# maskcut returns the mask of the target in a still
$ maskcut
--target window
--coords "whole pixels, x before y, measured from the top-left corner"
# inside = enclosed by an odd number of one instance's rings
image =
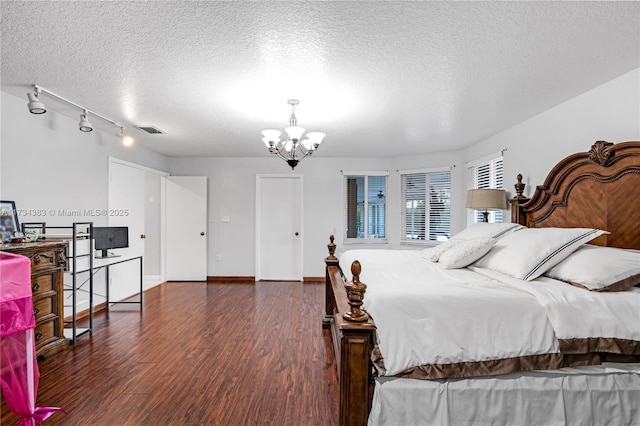
[[[483,159],[467,164],[467,170],[468,180],[467,189],[503,189],[503,158],[501,152]],[[483,221],[482,211],[476,210],[468,210],[468,215],[467,220],[468,224],[477,223]],[[490,211],[488,219],[491,222],[502,223],[504,218],[504,213],[501,209],[500,211]]]
[[[449,169],[433,169],[435,170],[401,172],[401,198],[402,242],[439,241],[449,240],[450,234],[450,204],[451,174]]]
[[[387,176],[373,172],[363,173],[359,175],[344,171],[345,178],[346,210],[345,226],[346,232],[346,238],[351,240],[386,239],[386,192]]]

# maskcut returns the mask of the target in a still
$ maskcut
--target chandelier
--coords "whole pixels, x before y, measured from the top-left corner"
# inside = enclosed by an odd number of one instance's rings
[[[325,134],[321,132],[310,132],[306,134],[306,139],[302,140],[301,139],[306,129],[297,126],[297,119],[295,115],[295,108],[300,102],[295,99],[291,99],[286,102],[293,107],[289,121],[289,126],[284,129],[288,137],[284,142],[280,140],[281,131],[272,129],[262,130],[263,140],[270,153],[274,154],[286,161],[293,170],[301,159],[311,155],[321,144]]]

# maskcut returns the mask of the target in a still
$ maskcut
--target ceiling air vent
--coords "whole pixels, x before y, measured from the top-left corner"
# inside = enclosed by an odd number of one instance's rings
[[[136,128],[142,131],[146,132],[150,134],[164,134],[164,132],[157,128],[153,126],[133,126]]]

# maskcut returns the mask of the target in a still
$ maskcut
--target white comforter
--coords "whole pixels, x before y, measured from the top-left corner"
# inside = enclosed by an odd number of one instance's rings
[[[543,276],[529,282],[516,279],[494,271],[470,266],[472,270],[489,277],[508,283],[513,286],[524,290],[535,296],[544,309],[558,339],[580,339],[598,337],[611,337],[630,340],[640,341],[640,288],[634,287],[628,290],[619,292],[594,292],[583,289]]]
[[[341,256],[340,265],[347,278],[351,280],[350,269],[351,262],[358,259],[362,265],[361,281],[367,285],[363,306],[376,322],[379,348],[384,360],[385,371],[380,371],[381,375],[395,375],[409,368],[421,365],[482,361],[559,352],[558,338],[585,337],[614,337],[640,340],[640,323],[634,306],[640,306],[640,289],[626,292],[624,296],[604,297],[611,302],[602,302],[600,296],[545,277],[525,284],[522,280],[501,279],[501,274],[483,274],[467,269],[444,270],[439,264],[422,259],[418,250],[349,250]],[[613,299],[624,300],[622,307]],[[592,321],[583,321],[587,317],[597,318]],[[543,283],[543,287],[536,286],[539,281]],[[589,301],[595,297],[598,303]]]
[[[411,367],[428,364],[446,364],[489,360],[558,352],[558,343],[544,311],[534,296],[525,291],[465,269],[445,270],[440,265],[421,259],[419,251],[403,250],[351,250],[342,254],[340,262],[343,272],[348,273],[352,261],[358,259],[362,265],[361,281],[367,285],[363,306],[376,322],[378,342],[386,370],[380,375],[395,375]]]

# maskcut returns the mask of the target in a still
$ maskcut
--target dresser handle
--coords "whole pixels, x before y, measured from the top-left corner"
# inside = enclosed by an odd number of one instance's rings
[[[34,308],[34,315],[35,315],[37,316],[40,312],[39,308]]]
[[[35,338],[36,341],[40,340],[43,336],[41,333],[36,333]]]
[[[32,289],[34,291],[38,291],[40,288],[39,282],[38,284],[37,282],[33,284]]]

